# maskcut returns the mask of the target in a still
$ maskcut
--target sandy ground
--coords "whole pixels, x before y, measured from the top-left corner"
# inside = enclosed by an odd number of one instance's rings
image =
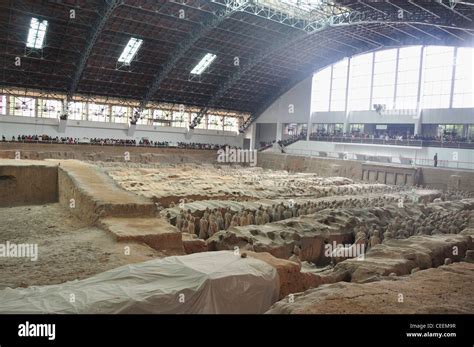
[[[106,232],[100,229],[86,225],[75,217],[71,215],[58,204],[16,207],[10,208],[0,208],[0,244],[11,243],[38,243],[38,261],[32,261],[28,258],[0,257],[0,288],[37,285],[54,284],[87,277],[126,264],[144,261],[157,257],[163,257],[167,255],[163,252],[159,252],[143,244],[131,243],[118,243]],[[125,254],[126,246],[130,247],[129,255]]]

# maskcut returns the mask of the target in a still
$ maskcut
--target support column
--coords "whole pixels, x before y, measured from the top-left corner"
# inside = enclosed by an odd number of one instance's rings
[[[34,114],[34,118],[38,118],[39,114],[39,110],[38,112],[39,107],[38,98],[33,98],[33,106]]]
[[[450,102],[449,107],[452,108],[453,108],[453,103],[454,89],[456,73],[457,57],[458,48],[456,46],[454,49],[453,65],[452,70],[451,86],[450,95]]]
[[[369,106],[368,110],[372,110],[373,106],[372,99],[373,101],[373,87],[374,81],[375,63],[375,52],[372,52],[372,60],[371,79],[370,90],[369,103],[368,107]]]
[[[398,77],[399,63],[399,56],[400,50],[401,49],[397,48],[396,60],[395,73],[394,91],[393,100],[393,104],[392,109],[399,109],[396,104],[397,94]]]
[[[10,95],[6,94],[8,95],[5,95],[5,115],[8,116],[10,115]]]
[[[68,114],[68,102],[66,98],[64,99],[62,99],[62,104],[61,102],[62,106],[61,113],[62,115],[67,114]]]
[[[276,131],[276,141],[278,141],[282,140],[283,128],[283,124],[281,122],[277,122]]]
[[[418,79],[417,102],[416,115],[414,118],[414,135],[420,135],[422,131],[422,115],[423,93],[423,81],[424,59],[424,51],[426,47],[422,46],[420,54],[420,58],[419,71]]]
[[[88,101],[84,103],[83,101],[83,104],[85,104],[85,121],[89,121],[89,103]]]
[[[107,106],[106,104],[106,119],[108,119],[108,121],[105,121],[111,123],[113,122],[112,117],[112,107],[109,103]]]
[[[246,138],[250,138],[250,149],[257,149],[256,142],[256,129],[257,125],[254,121],[247,130]]]
[[[312,131],[312,127],[311,116],[310,116],[307,124],[307,128],[306,141],[309,141],[310,139],[310,135]]]
[[[345,109],[344,107],[345,112],[345,116],[343,128],[343,133],[348,133],[349,131],[349,120],[350,112],[348,107],[349,97],[349,92],[350,74],[351,58],[348,58],[347,71],[346,78],[346,82],[345,103]]]
[[[467,138],[469,135],[469,125],[465,124],[464,123],[462,133],[462,137],[463,137]]]

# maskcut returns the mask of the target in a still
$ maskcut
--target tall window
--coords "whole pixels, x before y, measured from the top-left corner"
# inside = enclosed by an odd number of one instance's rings
[[[329,111],[330,80],[331,78],[331,66],[325,68],[317,73],[313,75],[313,79],[312,98],[311,112],[324,112]]]
[[[174,112],[173,113],[173,126],[176,127],[187,127],[189,124],[189,113],[176,111]]]
[[[57,118],[61,115],[62,107],[62,101],[58,100],[38,99],[38,117],[49,118]]]
[[[223,118],[222,116],[212,115],[208,115],[208,129],[217,130],[223,130]]]
[[[155,125],[167,127],[171,127],[172,125],[172,116],[171,111],[167,111],[159,109],[154,109],[151,111],[152,119],[152,123]]]
[[[4,95],[0,95],[0,114],[6,114],[6,96]]]
[[[229,131],[237,132],[239,129],[239,125],[238,118],[236,117],[227,117],[227,115],[224,119],[224,130]]]
[[[149,109],[145,109],[141,114],[136,124],[141,125],[148,125],[152,124],[151,114],[150,116],[151,110]],[[138,108],[132,108],[131,110],[132,114],[134,114],[139,111]],[[129,120],[130,119],[126,120],[129,121]]]
[[[204,115],[200,122],[195,128],[198,129],[207,129],[208,124],[207,123],[208,116],[206,115]],[[191,113],[191,120],[195,119],[197,117],[197,113]]]
[[[344,111],[345,109],[346,90],[347,84],[347,77],[348,59],[344,59],[339,62],[333,65],[333,73],[331,94],[330,111]]]
[[[116,123],[128,123],[130,115],[129,114],[129,107],[125,106],[113,105],[112,108],[112,113],[113,121]]]
[[[399,53],[399,57],[396,96],[395,109],[417,109],[417,101],[419,82],[420,57],[421,51],[421,46],[414,46],[412,47],[400,48]]]
[[[108,105],[90,103],[89,106],[89,111],[88,116],[89,116],[88,120],[93,121],[101,122],[105,122],[108,121],[108,116],[107,118],[108,112]]]
[[[372,73],[373,53],[368,54],[360,55],[351,59],[350,77],[349,84],[349,95],[348,106],[349,110],[370,110],[371,77]]]
[[[454,55],[454,47],[447,47],[429,46],[425,48],[424,73],[424,83],[423,108],[448,108],[450,105],[450,101],[452,77],[452,70]]]
[[[350,124],[350,133],[363,133],[364,129],[364,124]]]
[[[80,102],[70,102],[68,105],[68,119],[77,120],[85,120],[86,118],[86,103]]]
[[[473,75],[474,71],[473,67],[474,61],[474,48],[458,48],[456,60],[456,74],[454,82],[453,107],[474,107],[474,86]]]
[[[12,96],[10,100],[10,113],[11,115],[31,117],[35,117],[35,115],[36,99],[32,98],[24,97],[14,97]]]
[[[393,109],[393,105],[395,92],[396,60],[397,56],[397,49],[391,49],[389,50],[380,51],[375,53],[374,64],[373,89],[373,95],[372,104],[380,104],[385,105],[386,109]]]

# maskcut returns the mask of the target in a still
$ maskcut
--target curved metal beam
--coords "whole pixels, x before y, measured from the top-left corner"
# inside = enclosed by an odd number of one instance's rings
[[[228,92],[243,75],[254,68],[266,58],[279,52],[301,40],[305,39],[309,36],[331,27],[338,27],[358,25],[380,24],[387,25],[394,24],[418,25],[422,25],[461,30],[466,31],[473,31],[474,29],[470,28],[462,28],[453,26],[446,24],[441,24],[426,23],[414,20],[410,20],[404,17],[402,19],[398,18],[398,13],[394,13],[389,20],[384,20],[380,19],[372,20],[367,12],[351,11],[353,12],[334,15],[319,19],[311,24],[311,29],[306,28],[301,35],[294,40],[269,49],[252,59],[245,67],[241,68],[220,85],[217,93],[212,96],[207,103],[196,116],[193,120],[190,126],[192,128],[196,127],[212,105]],[[250,117],[253,122],[254,117]],[[439,37],[433,37],[439,40]],[[310,31],[310,34],[305,33]]]
[[[86,66],[88,58],[90,57],[92,50],[100,35],[107,21],[111,16],[115,9],[124,3],[124,0],[105,0],[104,3],[104,7],[99,12],[99,17],[96,23],[92,28],[90,37],[89,37],[85,48],[78,62],[71,84],[68,89],[67,99],[70,100],[76,91],[80,80]]]

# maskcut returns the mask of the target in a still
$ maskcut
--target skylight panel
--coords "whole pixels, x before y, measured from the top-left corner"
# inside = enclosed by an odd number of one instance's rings
[[[197,65],[192,69],[191,74],[199,75],[203,73],[211,64],[214,60],[215,60],[216,56],[215,54],[207,53]]]
[[[118,60],[118,62],[124,63],[125,65],[129,65],[136,55],[139,49],[143,42],[143,40],[141,39],[134,38],[132,37],[127,44],[124,49]]]
[[[28,48],[41,49],[43,48],[45,36],[48,25],[48,21],[46,20],[39,21],[39,18],[32,17],[28,34],[27,43],[26,45]]]

